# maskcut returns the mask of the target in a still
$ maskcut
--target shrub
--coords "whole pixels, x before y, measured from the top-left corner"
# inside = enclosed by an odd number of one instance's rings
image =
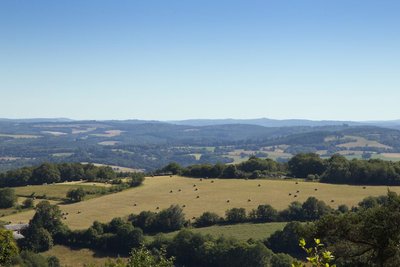
[[[202,215],[195,220],[194,225],[197,227],[204,227],[214,225],[219,223],[223,220],[222,219],[218,214],[211,212],[204,212]]]

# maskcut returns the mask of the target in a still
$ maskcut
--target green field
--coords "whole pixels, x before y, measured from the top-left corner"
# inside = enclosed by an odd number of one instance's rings
[[[286,224],[286,222],[275,222],[273,223],[264,223],[254,224],[250,223],[242,224],[229,225],[204,227],[202,228],[192,228],[189,230],[195,233],[208,234],[216,238],[221,236],[228,237],[233,237],[239,240],[246,241],[250,238],[256,240],[263,240],[278,230],[282,230]],[[179,231],[172,232],[164,235],[170,239],[175,236]]]
[[[51,249],[41,254],[46,257],[51,256],[56,256],[60,260],[61,266],[66,267],[82,267],[90,265],[99,266],[103,266],[107,261],[111,259],[115,260],[116,255],[105,255],[102,253],[88,249],[73,249],[64,246],[56,245]]]
[[[138,213],[144,210],[156,211],[168,207],[173,204],[186,205],[184,212],[187,219],[191,219],[200,215],[205,211],[211,211],[223,216],[228,208],[242,207],[249,211],[261,204],[269,204],[279,210],[284,209],[293,201],[305,201],[308,197],[313,196],[325,202],[335,208],[342,203],[351,207],[367,196],[385,195],[388,189],[400,193],[400,187],[374,186],[357,186],[326,184],[311,182],[287,180],[255,180],[233,179],[197,179],[191,178],[162,176],[146,178],[144,185],[117,193],[102,196],[78,203],[59,206],[63,211],[69,214],[64,222],[74,229],[88,228],[94,220],[108,223],[112,218],[126,216],[132,213]],[[33,215],[33,210],[3,217],[1,220],[15,222],[28,222]],[[47,188],[51,188],[50,184]]]

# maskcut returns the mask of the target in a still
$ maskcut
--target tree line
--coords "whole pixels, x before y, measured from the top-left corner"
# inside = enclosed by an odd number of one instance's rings
[[[176,163],[171,163],[163,168],[156,171],[155,174],[169,174],[200,178],[245,178],[249,179],[264,178],[280,178],[284,177],[303,178],[327,183],[350,184],[377,185],[400,185],[400,162],[387,161],[378,159],[348,159],[342,155],[336,154],[327,159],[321,158],[318,154],[312,153],[300,153],[291,158],[287,163],[278,162],[271,159],[264,159],[253,156],[246,161],[238,164],[199,164],[183,167]]]
[[[35,185],[55,183],[69,181],[77,181],[82,180],[106,182],[127,176],[135,176],[140,174],[116,172],[109,166],[96,166],[92,164],[70,163],[44,163],[40,165],[32,167],[25,167],[8,171],[4,173],[0,173],[0,187],[13,187],[29,185]]]

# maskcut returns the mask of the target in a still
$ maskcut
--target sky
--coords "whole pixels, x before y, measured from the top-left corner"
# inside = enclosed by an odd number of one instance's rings
[[[139,119],[172,120],[200,118],[252,118],[334,120],[383,120],[400,119],[400,15],[400,0],[334,0],[273,0],[199,0],[195,1],[135,0],[59,0],[1,0],[0,5],[0,118],[45,118],[66,117],[74,119]]]

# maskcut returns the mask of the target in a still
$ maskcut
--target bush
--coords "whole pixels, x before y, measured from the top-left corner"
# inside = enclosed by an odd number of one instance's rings
[[[24,200],[23,203],[23,208],[30,208],[34,207],[34,202],[32,198],[28,198]]]
[[[236,223],[247,222],[246,211],[244,208],[233,208],[226,211],[226,221],[230,223]]]
[[[83,200],[86,195],[86,193],[82,188],[78,188],[76,189],[72,189],[67,192],[66,197],[72,202],[79,202]]]
[[[17,199],[16,195],[15,194],[15,190],[11,188],[3,188],[5,189],[0,189],[0,208],[8,208],[13,207]]]
[[[210,212],[204,212],[202,215],[195,220],[194,225],[197,227],[204,227],[214,225],[220,223],[222,220],[222,218],[218,215],[216,213]]]

